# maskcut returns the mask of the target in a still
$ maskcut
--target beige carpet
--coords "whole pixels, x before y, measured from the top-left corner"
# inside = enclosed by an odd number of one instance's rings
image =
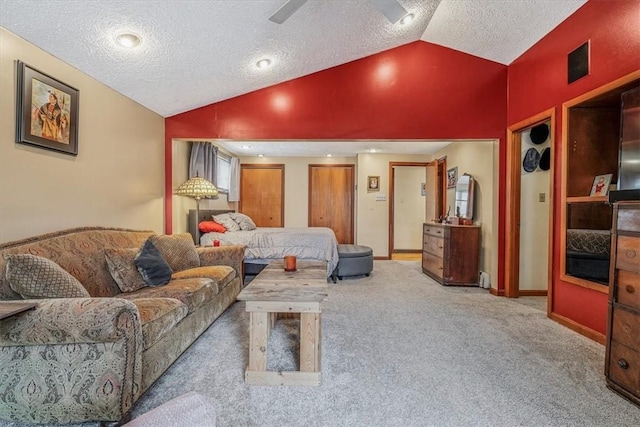
[[[418,261],[375,261],[372,276],[331,284],[322,319],[322,384],[318,387],[285,387],[247,386],[242,379],[248,356],[248,316],[242,303],[237,303],[224,313],[142,398],[134,407],[134,417],[188,391],[200,392],[215,401],[218,426],[596,426],[640,426],[640,409],[606,388],[603,373],[604,347],[548,319],[538,307],[492,296],[484,289],[441,287],[422,273]],[[270,338],[269,367],[273,369],[294,369],[297,364],[297,324],[295,320],[283,320],[278,323]]]

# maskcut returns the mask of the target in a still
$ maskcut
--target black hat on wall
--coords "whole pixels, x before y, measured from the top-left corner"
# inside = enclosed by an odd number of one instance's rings
[[[550,169],[550,157],[551,151],[550,147],[546,147],[543,151],[540,158],[539,165],[538,165],[541,170],[546,171]]]
[[[544,123],[535,126],[531,128],[529,136],[532,143],[537,145],[541,144],[545,142],[549,136],[549,126]]]
[[[538,166],[540,159],[540,153],[534,148],[529,148],[526,152],[522,163],[524,171],[527,172],[533,172]]]

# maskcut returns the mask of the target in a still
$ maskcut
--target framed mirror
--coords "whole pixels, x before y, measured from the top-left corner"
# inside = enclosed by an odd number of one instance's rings
[[[455,189],[455,215],[460,218],[473,219],[474,195],[474,186],[475,182],[472,176],[468,174],[463,174],[457,181]]]

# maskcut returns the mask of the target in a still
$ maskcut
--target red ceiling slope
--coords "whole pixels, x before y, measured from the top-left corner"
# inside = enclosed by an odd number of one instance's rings
[[[412,139],[499,138],[504,134],[506,115],[506,66],[428,43],[418,41],[349,63],[237,97],[180,114],[166,119],[167,137],[254,139]]]
[[[562,150],[562,103],[640,69],[640,0],[591,0],[509,66],[508,91],[508,124],[517,123],[540,112],[555,107],[557,116],[554,151],[554,157],[559,160]],[[554,235],[553,298],[553,311],[578,324],[603,334],[606,327],[607,295],[599,292],[560,281],[560,263],[558,259],[560,239],[560,197],[555,197]],[[590,74],[571,84],[567,84],[567,54],[590,39]],[[556,172],[554,186],[554,194],[560,195],[561,170]]]

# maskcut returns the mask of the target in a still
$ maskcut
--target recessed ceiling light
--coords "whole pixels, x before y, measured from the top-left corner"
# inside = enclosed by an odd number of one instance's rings
[[[326,157],[332,157],[333,155],[329,153],[330,154],[326,154]]]
[[[374,148],[371,148],[367,150],[368,152],[372,153],[376,153],[378,150]]]
[[[241,145],[240,149],[241,148],[244,149],[248,149],[251,147],[248,145]]]
[[[270,67],[271,63],[271,61],[272,60],[265,58],[260,60],[256,63],[256,67],[260,69],[264,69]]]
[[[258,154],[257,157],[264,157],[264,155],[262,154]]]
[[[406,15],[400,20],[400,24],[403,25],[407,25],[412,22],[414,18],[414,14],[411,13]]]
[[[133,33],[121,33],[115,36],[116,43],[120,46],[127,48],[133,48],[137,46],[141,43],[141,38],[137,35]]]

